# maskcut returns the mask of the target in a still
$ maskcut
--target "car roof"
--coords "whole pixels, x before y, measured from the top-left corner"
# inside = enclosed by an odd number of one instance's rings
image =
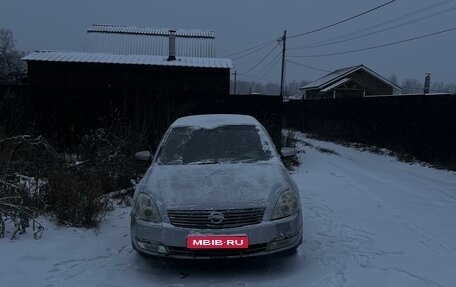
[[[193,126],[203,128],[215,128],[219,126],[230,125],[254,125],[258,127],[259,123],[254,117],[246,115],[228,114],[210,114],[206,115],[198,115],[183,117],[176,120],[170,127],[176,127]]]

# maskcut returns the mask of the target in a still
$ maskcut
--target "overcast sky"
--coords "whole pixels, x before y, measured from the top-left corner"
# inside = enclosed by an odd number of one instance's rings
[[[310,0],[306,1],[290,0],[179,0],[154,1],[150,0],[129,1],[111,0],[81,0],[75,1],[53,0],[0,0],[0,27],[9,28],[14,32],[17,47],[22,50],[31,51],[40,49],[78,51],[82,50],[86,29],[92,24],[111,24],[159,27],[195,28],[213,30],[216,36],[216,53],[219,58],[279,37],[286,28],[288,35],[293,35],[324,26],[374,7],[388,0]],[[456,82],[455,72],[456,62],[456,31],[399,45],[351,54],[310,58],[288,58],[291,60],[320,69],[329,70],[360,64],[364,64],[386,77],[395,73],[401,81],[407,78],[422,80],[427,72],[432,73],[432,81]],[[442,11],[447,12],[407,25],[367,37],[329,46],[310,49],[298,49],[286,51],[288,55],[310,55],[337,52],[362,48],[386,43],[456,27],[456,5],[456,1],[445,1],[449,3],[420,14],[377,28],[382,29]],[[306,36],[289,39],[287,45],[291,48],[327,40],[395,18],[442,1],[438,0],[397,0],[396,2],[374,12],[330,29]],[[287,81],[296,80],[312,80],[322,76],[323,72],[293,65],[287,63]],[[238,72],[246,71],[256,64],[273,46],[233,62]],[[249,80],[258,79],[268,66],[259,65],[257,69],[239,78]],[[279,82],[280,74],[279,64],[262,79]],[[263,64],[273,63],[273,56],[280,51],[277,48]]]

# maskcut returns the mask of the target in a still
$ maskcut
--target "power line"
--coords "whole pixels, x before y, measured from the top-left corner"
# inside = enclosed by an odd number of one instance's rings
[[[341,75],[345,73],[346,72],[339,72],[339,70],[335,70],[331,71],[326,69],[319,68],[312,66],[297,62],[291,60],[287,60],[287,62],[291,63],[298,66],[304,67],[308,69],[315,70],[327,73],[331,73]]]
[[[423,35],[398,41],[388,43],[369,47],[354,50],[350,50],[341,52],[331,53],[322,54],[308,55],[289,55],[289,57],[298,58],[320,57],[346,54],[358,52],[375,49],[393,45],[395,45],[424,38],[456,30],[456,26],[452,28],[436,32]]]
[[[273,42],[266,44],[250,51],[246,53],[242,54],[239,56],[232,58],[232,60],[236,60],[247,56],[260,51],[273,44],[275,43]]]
[[[290,39],[307,35],[321,31],[335,26],[349,21],[369,13],[379,9],[392,3],[396,1],[397,0],[392,0],[390,1],[385,3],[365,11],[345,19],[328,25],[323,27],[312,30],[302,33],[287,37]]]
[[[272,59],[264,65],[262,69],[254,73],[247,75],[241,75],[242,78],[246,79],[250,79],[251,81],[256,82],[260,81],[266,77],[270,72],[278,63],[281,58],[281,51],[278,52]],[[270,81],[272,80],[267,80]]]
[[[247,75],[241,75],[242,78],[254,80],[256,78],[260,77],[268,70],[273,66],[275,65],[275,62],[279,60],[281,55],[281,51],[278,52],[272,59],[265,64],[264,65],[262,69],[260,70]]]
[[[295,47],[296,48],[290,48],[289,50],[307,49],[311,48],[315,48],[319,47],[328,46],[349,41],[366,37],[376,34],[391,30],[397,28],[411,24],[420,21],[440,15],[451,11],[456,10],[456,6],[454,6],[447,10],[440,11],[423,17],[419,18],[400,24],[386,28],[375,31],[357,36],[344,39],[336,41],[324,43],[322,44],[299,48]]]
[[[307,68],[313,70],[315,70],[329,73],[333,71],[331,71],[319,68],[304,64],[290,60],[285,60],[289,63],[299,66]]]
[[[350,36],[355,35],[361,32],[368,31],[373,29],[379,27],[402,20],[408,17],[428,11],[442,6],[454,1],[456,0],[446,0],[434,4],[411,12],[389,20],[361,29],[342,35],[326,40],[310,44],[300,46],[296,46],[289,49],[290,50],[300,48],[306,48],[321,47],[316,45],[332,42],[336,40],[343,39]]]
[[[255,78],[260,76],[261,75],[272,66],[277,59],[280,58],[281,54],[281,51],[278,52],[280,53],[276,53],[276,54],[270,61],[266,62],[260,70],[254,72],[247,75],[240,75],[244,78],[251,79],[253,80]]]
[[[227,57],[227,58],[235,55],[242,54],[242,53],[250,51],[259,48],[264,46],[262,45],[266,45],[267,46],[277,41],[279,39],[274,39],[254,46],[246,49],[241,50],[237,52],[229,54],[223,57]]]
[[[246,74],[253,70],[257,67],[269,57],[273,51],[277,48],[280,43],[279,41],[263,58],[252,67],[246,71],[237,74]]]
[[[281,54],[278,54],[275,58],[272,65],[258,78],[257,77],[256,81],[260,81],[268,74],[269,74],[270,71],[279,63],[280,57]]]
[[[255,72],[250,75],[251,78],[254,78],[261,75],[262,74],[271,67],[278,58],[280,58],[281,54],[281,51],[280,51],[274,56],[273,56],[271,60],[264,64],[262,69]]]

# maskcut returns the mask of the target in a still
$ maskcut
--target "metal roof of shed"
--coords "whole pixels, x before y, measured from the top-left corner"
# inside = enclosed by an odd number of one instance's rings
[[[26,61],[36,61],[59,62],[86,63],[121,64],[138,65],[166,66],[183,67],[210,68],[214,68],[229,69],[233,67],[232,59],[218,58],[188,57],[179,57],[175,60],[171,61],[167,61],[167,57],[150,55],[121,55],[102,53],[67,52],[45,51],[37,51],[21,58]]]

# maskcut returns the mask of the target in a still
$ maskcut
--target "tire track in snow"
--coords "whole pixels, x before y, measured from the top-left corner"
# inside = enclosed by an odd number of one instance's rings
[[[418,280],[428,286],[442,286],[435,282],[421,276],[412,277],[414,274],[399,268],[389,266],[385,268],[375,265],[376,257],[391,256],[402,256],[406,253],[402,250],[384,250],[376,247],[374,242],[375,234],[363,229],[358,229],[346,224],[342,223],[342,219],[335,214],[322,195],[319,195],[318,190],[312,190],[308,192],[301,192],[302,203],[305,221],[307,218],[320,228],[313,234],[308,235],[309,239],[305,244],[306,248],[313,250],[307,252],[306,256],[320,260],[322,266],[330,271],[314,286],[337,286],[350,285],[346,278],[347,268],[352,269],[354,264],[364,268],[386,272],[398,272],[407,273],[409,277]],[[376,207],[381,206],[380,212],[387,215],[394,222],[398,222],[414,233],[419,235],[420,241],[434,252],[448,259],[454,263],[455,253],[447,244],[438,238],[402,216],[395,210],[388,206],[374,194],[368,191],[353,178],[351,178],[351,174],[362,174],[362,176],[369,176],[368,180],[387,185],[388,183],[372,176],[363,171],[356,170],[350,167],[337,164],[333,161],[323,160],[317,162],[311,160],[309,168],[313,167],[316,174],[328,181],[326,186],[337,186],[336,182],[361,196]],[[313,176],[311,168],[300,175],[309,178]],[[322,171],[327,172],[332,179],[328,179],[321,176]],[[335,156],[320,153],[322,157],[328,159]],[[337,249],[342,250],[342,255],[337,253]],[[305,157],[301,161],[306,164]],[[357,164],[353,160],[351,164]],[[360,168],[364,168],[360,163]]]
[[[419,235],[422,243],[426,245],[429,249],[450,260],[454,265],[456,262],[456,251],[445,242],[434,235],[430,232],[424,229],[412,221],[403,216],[394,208],[388,205],[374,194],[351,178],[349,174],[345,171],[350,171],[350,174],[358,173],[359,174],[373,182],[378,182],[386,186],[390,183],[383,181],[376,177],[373,177],[367,172],[359,170],[355,170],[351,167],[346,165],[342,166],[336,163],[333,163],[334,166],[339,168],[339,170],[344,176],[340,178],[343,183],[362,194],[368,197],[367,199],[374,204],[380,204],[382,208],[382,212],[385,212],[392,217],[393,217],[403,224],[407,229]]]
[[[71,259],[62,261],[55,263],[51,269],[48,272],[50,275],[44,279],[48,280],[55,280],[62,279],[66,280],[78,277],[82,277],[92,272],[88,265],[93,262],[105,261],[113,255],[110,249],[107,249],[108,253],[104,255],[91,256],[80,259]]]
[[[427,285],[431,284],[429,285],[440,287],[446,287],[443,285],[441,285],[431,280],[420,276],[405,270],[400,268],[395,268],[397,267],[393,268],[394,271],[405,274],[412,278],[422,282],[425,283]]]
[[[342,222],[334,213],[330,206],[324,203],[317,203],[324,201],[313,193],[309,194],[305,193],[301,195],[305,220],[310,220],[317,228],[316,232],[312,230],[306,234],[307,238],[304,245],[304,256],[309,260],[316,260],[328,272],[312,285],[315,286],[344,286],[347,282],[346,269],[354,264],[362,268],[368,268],[372,266],[372,252],[362,246],[372,244],[374,240],[372,238],[373,233],[365,230],[352,227]],[[373,256],[382,255],[391,255],[402,254],[391,251],[376,250]]]

